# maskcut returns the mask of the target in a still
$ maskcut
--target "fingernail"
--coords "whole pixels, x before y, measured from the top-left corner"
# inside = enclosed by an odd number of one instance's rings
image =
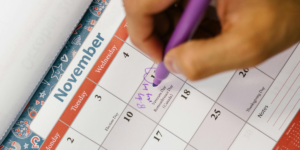
[[[180,73],[178,68],[173,58],[172,57],[168,57],[164,59],[167,59],[165,60],[167,69],[171,72],[174,73]]]

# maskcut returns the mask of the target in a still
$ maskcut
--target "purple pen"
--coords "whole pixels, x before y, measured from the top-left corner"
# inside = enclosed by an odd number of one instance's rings
[[[211,0],[190,0],[190,1],[181,17],[181,18],[170,39],[164,52],[163,57],[167,54],[169,50],[189,40],[193,34],[205,13],[206,9],[208,6]],[[166,68],[163,61],[159,63],[157,68],[155,72],[155,78],[153,84],[154,87],[158,86],[169,74],[169,72]]]

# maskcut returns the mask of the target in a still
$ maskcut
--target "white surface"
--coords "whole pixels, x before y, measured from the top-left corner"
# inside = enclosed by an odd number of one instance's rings
[[[62,47],[65,42],[88,7],[92,0],[28,0],[24,1],[20,0],[0,0],[0,31],[1,35],[0,40],[0,98],[0,104],[1,102],[0,117],[5,116],[5,118],[0,118],[1,125],[0,128],[0,140],[8,128],[19,113],[21,109],[47,70],[53,60]]]

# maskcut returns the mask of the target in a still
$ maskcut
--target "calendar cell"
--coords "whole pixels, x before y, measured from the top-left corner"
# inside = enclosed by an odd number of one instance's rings
[[[203,121],[210,110],[214,103],[214,102],[193,88],[187,84],[185,84],[175,99],[171,106],[166,113],[160,123],[160,125],[166,128],[170,131],[184,140],[184,141],[189,142],[192,137],[197,130],[202,121]],[[188,109],[189,111],[186,110]]]
[[[200,149],[219,150],[228,149],[231,144],[242,128],[245,123],[245,122],[228,111],[224,108],[217,104],[211,109],[211,110],[206,118],[192,139],[190,143],[194,148]]]
[[[134,45],[131,40],[129,36],[125,42],[125,43],[129,45],[140,52],[141,53],[149,59],[151,58],[148,56]]]
[[[271,139],[259,131],[248,124],[246,124],[230,148],[230,150],[269,150],[273,148],[275,146],[276,142]]]
[[[121,115],[120,118],[107,138],[102,145],[109,150],[140,150],[151,134],[156,125],[155,123],[134,109],[132,107],[128,106]],[[117,145],[116,141],[118,141]]]
[[[76,150],[82,150],[86,149],[91,150],[98,150],[100,146],[96,144],[82,135],[70,128],[69,128],[67,132],[64,136],[63,138],[56,149],[57,150],[65,150],[69,149]]]
[[[73,128],[86,136],[99,144],[101,144],[107,135],[116,122],[122,112],[126,106],[126,104],[109,93],[103,89],[97,86],[94,90],[86,103],[71,126]],[[90,116],[94,116],[95,117],[90,117]]]
[[[124,44],[102,78],[99,83],[99,85],[103,87],[121,99],[126,102],[130,102],[129,101],[142,81],[143,81],[143,77],[145,68],[153,66],[153,62],[138,52],[128,45]]]
[[[173,75],[171,74],[158,86],[157,87],[153,87],[152,83],[155,76],[154,72],[156,67],[155,65],[154,67],[145,69],[145,78],[143,82],[140,86],[130,102],[130,105],[138,110],[158,123],[160,119],[161,119],[168,108],[175,98],[175,97],[184,83],[184,82]]]
[[[242,69],[237,71],[230,82],[227,86],[227,87],[219,98],[218,103],[225,107],[240,117],[245,120],[247,120],[255,109],[258,104],[269,88],[273,81],[272,79],[264,74],[260,71],[255,68],[249,68],[251,69],[245,68],[247,69]]]
[[[144,150],[184,150],[187,144],[172,134],[170,132],[159,126],[157,126],[157,127],[149,138],[143,149]]]
[[[131,46],[140,52],[145,56],[149,58],[150,59],[152,59],[148,56],[143,52],[136,47],[132,42],[130,38],[131,37],[128,37],[125,43]],[[187,79],[184,75],[180,74],[173,74],[182,80],[185,81]]]
[[[228,72],[221,73],[205,79],[198,81],[194,82],[188,81],[189,84],[197,89],[201,92],[206,95],[212,99],[216,101],[228,83],[234,74],[235,71],[226,71]]]
[[[143,52],[136,47],[132,42],[129,36],[125,42],[127,44],[131,46],[140,52],[145,56],[149,58],[150,59],[152,59]],[[180,74],[173,74],[184,81],[187,79],[184,75]]]
[[[196,150],[196,149],[192,147],[189,145],[188,145],[185,150]]]
[[[256,67],[261,70],[270,76],[275,79],[280,71],[283,67],[288,59],[291,55],[295,49],[297,45],[298,44],[294,45],[288,49],[280,53],[269,59]]]

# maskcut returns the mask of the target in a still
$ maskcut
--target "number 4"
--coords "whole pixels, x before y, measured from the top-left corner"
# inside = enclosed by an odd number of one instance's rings
[[[125,52],[123,52],[125,58],[129,57],[129,54]]]

